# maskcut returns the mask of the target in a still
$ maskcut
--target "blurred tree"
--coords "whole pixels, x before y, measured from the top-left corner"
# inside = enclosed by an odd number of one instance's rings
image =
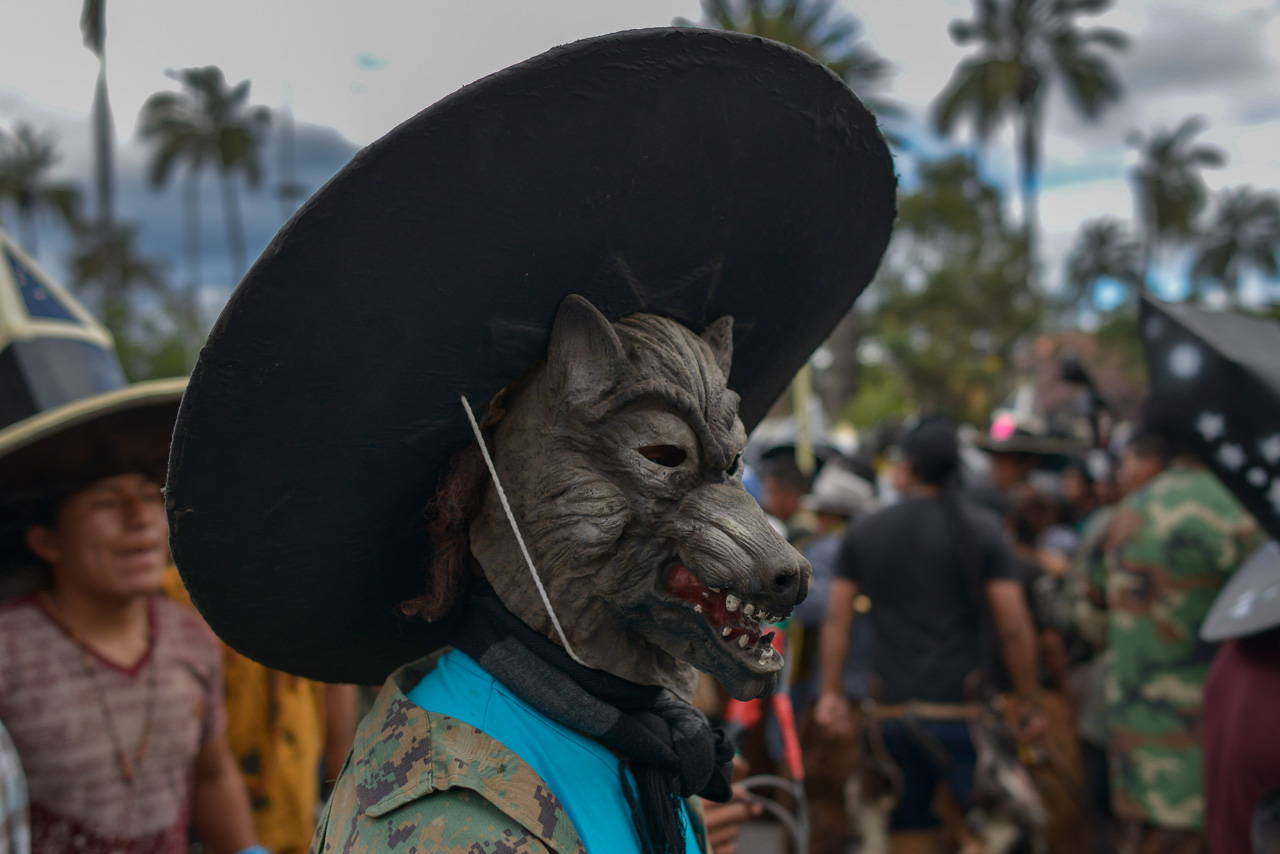
[[[139,253],[136,240],[138,232],[135,225],[117,223],[108,230],[96,223],[78,230],[75,249],[68,259],[72,286],[97,307],[97,313],[114,336],[117,353],[130,381],[184,375],[188,370],[202,332],[196,314],[186,300],[186,294],[176,296],[169,287],[162,262]]]
[[[141,290],[161,296],[167,289],[162,267],[157,260],[140,255],[136,247],[137,227],[130,224],[119,224],[108,227],[95,223],[83,226],[77,232],[77,243],[70,259],[71,283],[78,292],[94,299],[104,312],[126,310],[129,296]]]
[[[259,153],[271,115],[268,109],[247,104],[251,82],[247,80],[229,88],[220,67],[209,66],[165,72],[183,86],[182,92],[160,91],[147,98],[140,115],[139,134],[154,145],[150,174],[153,187],[164,187],[179,162],[188,168],[186,205],[187,259],[192,287],[198,285],[200,259],[198,182],[205,167],[213,167],[219,179],[233,279],[238,279],[247,268],[243,229],[236,179],[242,175],[250,187],[256,187],[263,177]]]
[[[1100,281],[1110,279],[1126,286],[1136,294],[1141,289],[1142,271],[1142,258],[1140,244],[1128,234],[1124,224],[1115,218],[1101,218],[1088,221],[1082,225],[1074,246],[1067,260],[1063,301],[1072,306],[1085,302],[1092,306],[1095,287]]]
[[[1044,107],[1049,80],[1059,77],[1070,102],[1089,120],[1097,119],[1104,108],[1121,97],[1121,86],[1104,56],[1093,47],[1123,50],[1129,42],[1123,33],[1109,28],[1079,29],[1076,16],[1101,13],[1111,5],[1111,0],[976,0],[973,20],[952,20],[949,30],[952,40],[961,45],[977,42],[978,53],[962,61],[934,103],[933,118],[938,133],[949,136],[962,116],[969,115],[978,142],[984,144],[1008,115],[1016,122],[1017,159],[1020,166],[1025,236],[1031,255],[1034,259],[1038,233],[1037,195]]]
[[[1128,143],[1139,150],[1139,162],[1132,173],[1138,217],[1143,227],[1143,288],[1148,284],[1153,258],[1169,242],[1190,240],[1196,233],[1196,220],[1205,205],[1208,191],[1200,173],[1202,168],[1222,167],[1225,163],[1225,154],[1220,148],[1207,145],[1193,145],[1192,140],[1204,127],[1204,118],[1197,116],[1187,118],[1172,132],[1159,130],[1148,138],[1137,132],[1129,134]]]
[[[756,35],[789,45],[823,63],[841,78],[880,119],[891,119],[901,114],[901,109],[891,101],[875,95],[874,90],[892,73],[890,64],[861,39],[861,22],[853,16],[833,14],[834,0],[700,0],[705,26]],[[822,375],[823,402],[828,413],[839,413],[858,388],[860,369],[857,352],[863,331],[856,306],[836,326],[826,345],[833,359]],[[892,132],[884,131],[890,145],[901,147],[903,141]],[[677,18],[673,23],[679,26],[697,26],[687,18]]]
[[[7,203],[16,209],[24,248],[34,255],[38,254],[36,224],[42,214],[50,215],[65,226],[74,227],[79,220],[80,190],[74,183],[52,181],[49,174],[61,159],[56,150],[54,137],[50,134],[42,135],[28,124],[19,123],[11,133],[0,131],[0,203]]]
[[[959,156],[921,165],[919,189],[899,198],[899,221],[889,250],[864,305],[871,337],[866,348],[904,385],[907,399],[920,409],[942,412],[962,422],[985,423],[992,405],[1012,386],[1014,350],[1036,326],[1042,315],[1042,299],[1026,285],[1029,260],[1024,235],[1005,220],[1000,189],[981,178],[973,160]]]
[[[1192,270],[1191,279],[1193,287],[1202,288],[1207,281],[1222,285],[1232,306],[1238,304],[1241,274],[1251,269],[1270,281],[1280,277],[1280,197],[1273,193],[1261,192],[1245,186],[1221,191],[1217,196],[1215,216],[1204,232]]]

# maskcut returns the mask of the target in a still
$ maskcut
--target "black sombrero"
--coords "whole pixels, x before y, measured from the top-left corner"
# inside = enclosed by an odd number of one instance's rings
[[[698,330],[724,314],[736,318],[732,386],[742,395],[741,419],[752,427],[871,279],[889,238],[896,194],[892,162],[872,116],[834,74],[797,51],[759,38],[690,28],[624,32],[561,47],[470,85],[414,117],[360,153],[284,227],[235,292],[211,334],[179,412],[167,489],[174,555],[193,599],[215,631],[239,651],[273,668],[325,680],[370,683],[447,641],[449,623],[422,624],[397,617],[397,604],[422,592],[426,550],[420,516],[450,455],[473,440],[458,398],[464,392],[478,408],[545,354],[552,319],[566,294],[582,294],[611,319],[645,309],[672,317]]]

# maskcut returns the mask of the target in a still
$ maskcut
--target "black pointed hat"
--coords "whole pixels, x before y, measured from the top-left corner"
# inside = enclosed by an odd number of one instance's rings
[[[1280,360],[1280,323],[1238,313],[1209,311],[1186,305],[1165,303],[1143,297],[1141,323],[1150,387],[1148,414],[1153,423],[1178,435],[1192,452],[1207,465],[1273,537],[1280,537]]]
[[[179,413],[167,490],[174,556],[194,601],[214,629],[235,649],[272,667],[320,679],[369,683],[447,641],[448,623],[423,624],[398,617],[397,604],[422,592],[428,552],[420,517],[451,454],[472,441],[459,395],[480,406],[545,355],[552,319],[566,294],[581,294],[611,320],[641,310],[667,315],[698,331],[723,314],[736,318],[731,386],[740,393],[743,423],[753,426],[870,280],[888,241],[894,214],[895,181],[890,156],[870,113],[832,72],[790,47],[740,34],[683,28],[621,33],[565,45],[475,83],[425,110],[361,152],[285,226],[238,287],[211,334]]]

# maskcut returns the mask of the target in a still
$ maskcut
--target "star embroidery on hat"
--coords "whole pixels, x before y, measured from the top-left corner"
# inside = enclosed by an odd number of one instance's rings
[[[1264,459],[1270,464],[1273,465],[1280,463],[1280,434],[1274,434],[1259,441],[1259,450]]]
[[[1218,461],[1226,468],[1231,471],[1238,471],[1245,463],[1247,458],[1243,449],[1240,445],[1233,443],[1224,443],[1220,448],[1217,454]]]
[[[1221,438],[1225,432],[1225,417],[1218,413],[1212,413],[1205,411],[1199,416],[1195,428],[1209,443]]]
[[[1199,374],[1203,363],[1203,356],[1197,347],[1189,343],[1181,343],[1171,349],[1168,356],[1168,363],[1171,374],[1179,379],[1190,380]]]
[[[1247,474],[1247,479],[1250,484],[1257,488],[1262,488],[1267,484],[1268,476],[1265,470],[1258,467],[1254,467],[1249,470]]]

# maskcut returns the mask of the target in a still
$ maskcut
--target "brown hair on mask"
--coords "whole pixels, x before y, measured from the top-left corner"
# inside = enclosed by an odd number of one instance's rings
[[[465,593],[467,572],[474,571],[470,553],[469,526],[480,509],[485,484],[489,474],[478,445],[473,443],[452,455],[447,475],[441,480],[436,492],[423,511],[431,544],[431,561],[426,570],[426,587],[424,593],[401,604],[398,609],[405,615],[431,621],[445,617]]]

